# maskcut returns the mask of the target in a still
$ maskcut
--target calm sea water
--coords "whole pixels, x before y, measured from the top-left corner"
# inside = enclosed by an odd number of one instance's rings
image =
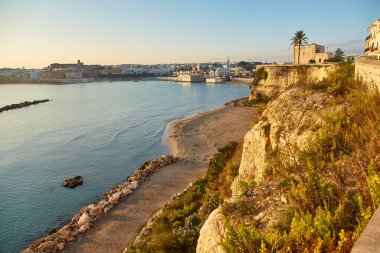
[[[51,102],[20,109],[0,113],[0,252],[18,252],[53,226],[58,226],[63,222],[72,217],[79,208],[98,199],[113,185],[124,180],[135,168],[147,160],[168,152],[164,135],[165,128],[170,121],[223,105],[226,101],[247,96],[248,86],[226,85],[184,84],[158,81],[147,81],[127,82],[107,82],[84,84],[60,85],[0,85],[0,107],[13,103],[49,98]],[[60,186],[62,180],[77,175],[84,176],[84,184],[74,189],[67,189]]]

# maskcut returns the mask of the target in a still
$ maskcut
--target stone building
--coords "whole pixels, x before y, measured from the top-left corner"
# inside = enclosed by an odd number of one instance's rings
[[[367,31],[371,34],[366,37],[366,46],[364,51],[365,55],[371,56],[375,56],[380,57],[380,50],[379,46],[380,42],[380,19],[379,19],[369,26],[367,30]]]
[[[58,69],[62,69],[71,68],[80,69],[84,67],[84,63],[79,60],[78,59],[77,63],[64,64],[56,63],[49,64],[51,65],[47,67],[52,70]]]
[[[325,47],[314,43],[311,44],[303,45],[301,45],[300,50],[300,54],[299,63],[298,60],[298,46],[294,46],[293,49],[293,63],[296,64],[307,64],[312,62],[319,63],[324,63],[329,59],[333,57],[333,53],[325,52]]]

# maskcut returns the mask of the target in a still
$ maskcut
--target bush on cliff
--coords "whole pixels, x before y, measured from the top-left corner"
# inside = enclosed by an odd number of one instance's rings
[[[238,149],[238,143],[232,142],[221,149],[220,148],[210,161],[208,170],[205,177],[199,179],[185,192],[177,199],[173,201],[163,209],[161,214],[155,219],[149,232],[145,237],[141,243],[135,243],[127,252],[195,252],[200,229],[209,215],[222,201],[220,191],[224,196],[226,186],[220,180],[227,177],[222,175],[229,173],[236,174],[234,167],[231,172],[232,161],[227,165]],[[223,187],[223,191],[219,190]],[[232,180],[227,181],[232,183]],[[223,171],[228,170],[228,172]]]
[[[282,152],[273,152],[268,158],[276,177],[267,178],[267,180],[276,181],[282,186],[281,190],[289,200],[287,213],[291,215],[286,223],[282,222],[269,227],[263,228],[253,220],[249,223],[246,218],[227,220],[227,232],[223,246],[227,252],[271,252],[275,251],[292,252],[349,252],[363,230],[380,201],[380,110],[380,94],[354,78],[354,70],[351,63],[341,63],[336,71],[330,73],[326,81],[326,92],[336,97],[336,111],[325,118],[325,124],[318,131],[316,137],[310,140],[307,148],[302,151],[296,149],[298,159],[295,164],[290,164],[282,157],[277,155]]]

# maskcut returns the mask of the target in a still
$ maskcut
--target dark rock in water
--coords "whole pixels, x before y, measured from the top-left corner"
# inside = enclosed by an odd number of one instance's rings
[[[57,232],[57,230],[54,226],[53,228],[51,228],[48,232],[49,235],[51,235]]]
[[[80,176],[76,176],[73,178],[65,179],[62,184],[62,186],[70,188],[74,188],[79,185],[82,185],[83,183],[83,178]]]

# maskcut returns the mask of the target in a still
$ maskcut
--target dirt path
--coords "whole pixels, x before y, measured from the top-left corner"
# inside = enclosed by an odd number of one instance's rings
[[[192,182],[204,174],[207,168],[209,158],[221,147],[233,140],[242,140],[245,134],[251,127],[252,120],[258,117],[257,109],[250,107],[224,107],[196,115],[192,117],[174,122],[169,128],[168,144],[172,154],[184,159],[161,168],[151,176],[149,181],[143,184],[128,197],[122,201],[100,220],[95,225],[92,229],[67,246],[64,252],[87,252],[91,253],[102,252],[113,252],[121,253],[134,239],[141,228],[154,213],[165,205],[174,194],[180,192]]]

